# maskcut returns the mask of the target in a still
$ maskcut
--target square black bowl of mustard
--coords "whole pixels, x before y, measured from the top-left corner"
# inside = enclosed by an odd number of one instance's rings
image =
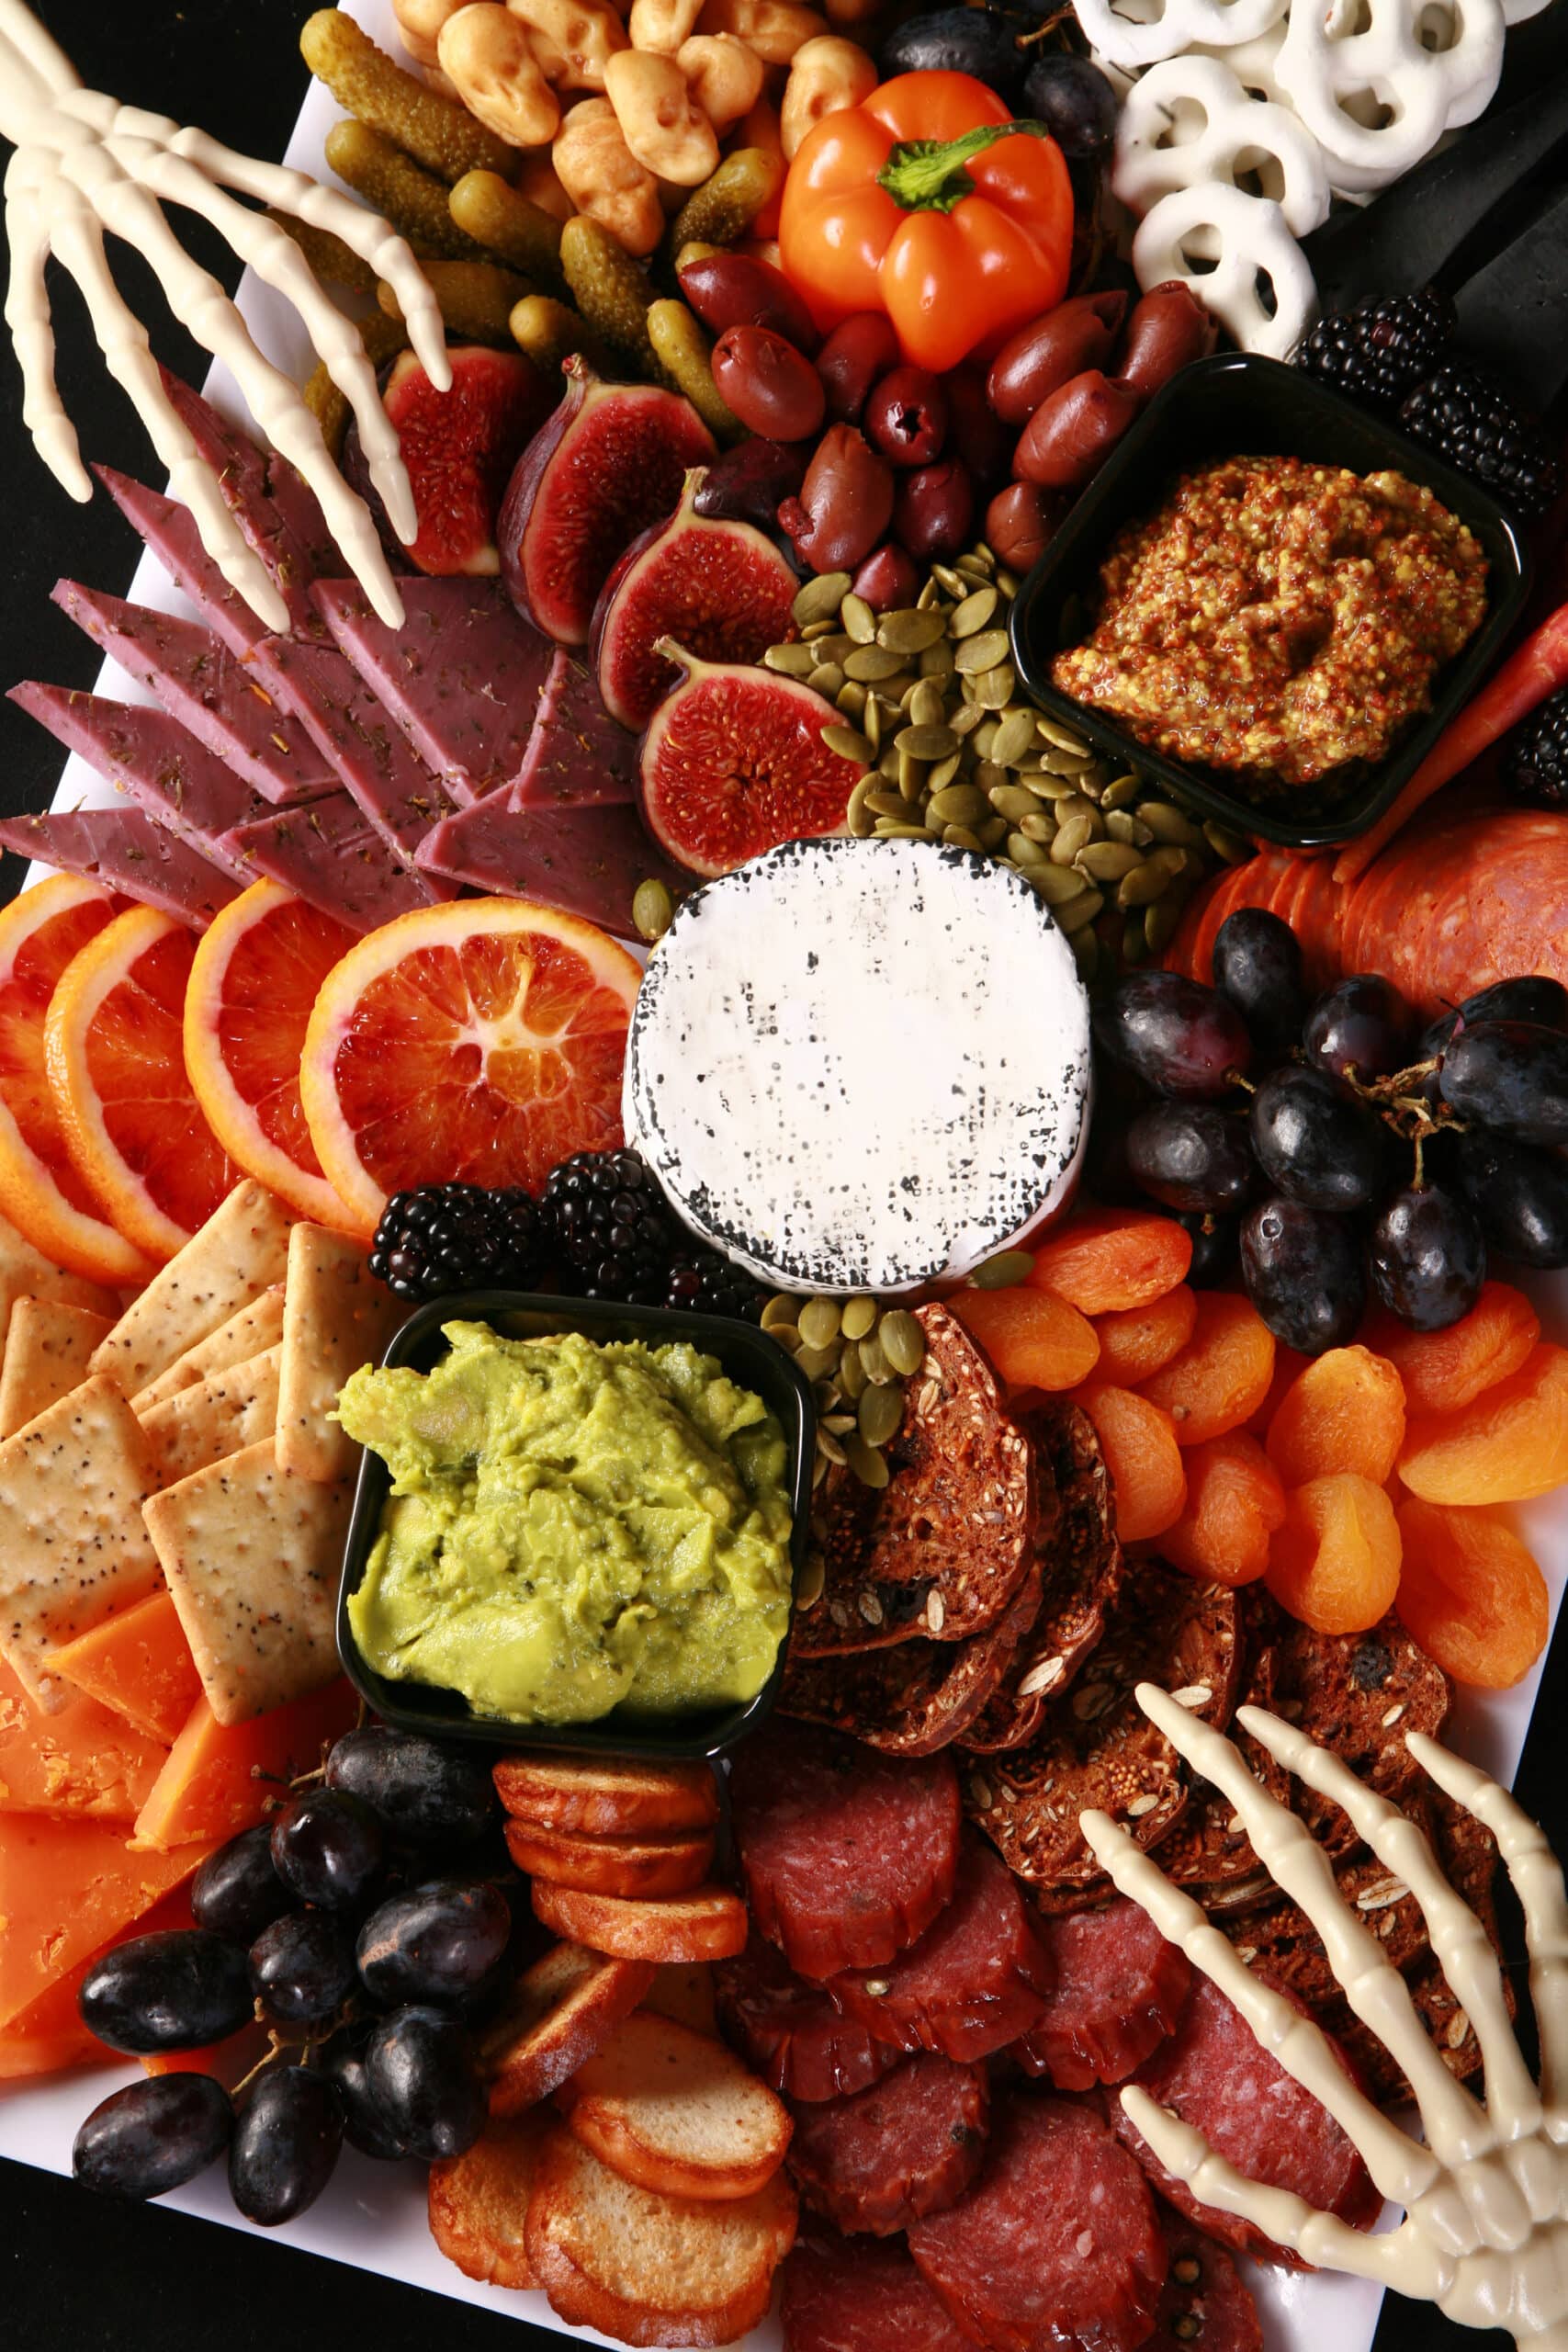
[[[720,1756],[770,1713],[783,1674],[789,1612],[805,1562],[817,1436],[812,1390],[792,1359],[761,1329],[736,1318],[501,1290],[460,1294],[422,1305],[395,1334],[378,1366],[355,1374],[342,1394],[344,1423],[364,1446],[338,1602],[336,1637],[344,1671],[372,1710],[392,1726],[499,1748],[539,1747],[671,1760]]]
[[[1531,561],[1516,520],[1485,491],[1388,423],[1295,368],[1253,354],[1225,353],[1189,365],[1157,393],[1086,488],[1020,588],[1010,619],[1016,672],[1039,710],[1118,767],[1157,778],[1200,812],[1237,831],[1292,847],[1320,848],[1355,838],[1388,808],[1496,661],[1528,595]]]

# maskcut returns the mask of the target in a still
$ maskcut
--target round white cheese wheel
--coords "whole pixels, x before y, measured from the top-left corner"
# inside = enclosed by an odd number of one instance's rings
[[[686,898],[651,959],[630,1023],[624,1091],[624,1125],[692,1230],[766,1283],[792,1291],[903,1293],[963,1275],[1025,1233],[1068,1191],[1087,1131],[1090,1062],[1089,1004],[1069,944],[1046,906],[1010,869],[935,843],[828,838],[789,842]]]

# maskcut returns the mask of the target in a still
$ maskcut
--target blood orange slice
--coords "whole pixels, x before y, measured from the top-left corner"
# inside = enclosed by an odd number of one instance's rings
[[[45,1069],[45,1020],[56,983],[81,949],[115,920],[117,902],[108,892],[90,881],[61,874],[23,893],[0,914],[0,1203],[16,1227],[54,1263],[92,1282],[113,1287],[141,1283],[154,1271],[150,1261],[106,1220],[101,1204],[73,1163]]]
[[[326,976],[355,944],[357,934],[268,879],[246,889],[219,913],[198,944],[185,996],[184,1050],[186,1073],[209,1127],[234,1162],[309,1219],[342,1227],[354,1222],[324,1174],[309,1132],[300,1099],[299,1062],[310,1013]]]
[[[197,944],[191,933],[170,916],[150,908],[137,908],[116,918],[75,956],[55,989],[47,1015],[45,1037],[47,1075],[66,1144],[74,1165],[126,1238],[153,1260],[167,1261],[212,1212],[240,1177],[202,1116],[186,1074],[182,1046],[183,1001]]]
[[[401,916],[359,942],[328,977],[310,1017],[299,1075],[304,1111],[319,1159],[359,1230],[372,1230],[389,1193],[431,1182],[458,1182],[537,1189],[551,1168],[578,1150],[615,1148],[621,1140],[620,1097],[626,1035],[641,969],[626,951],[587,922],[524,899],[481,899],[429,907]]]

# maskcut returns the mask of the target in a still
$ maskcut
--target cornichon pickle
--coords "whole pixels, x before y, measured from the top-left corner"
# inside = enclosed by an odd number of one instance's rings
[[[670,232],[671,248],[677,253],[694,240],[727,247],[744,235],[761,209],[779,189],[785,168],[784,158],[759,148],[739,149],[721,163],[712,175],[694,191],[676,215]]]
[[[635,363],[638,375],[657,376],[658,365],[649,334],[647,317],[650,290],[648,279],[637,262],[601,224],[581,214],[563,225],[559,257],[566,280],[583,319]]]
[[[613,373],[625,363],[571,307],[552,297],[535,294],[519,300],[511,313],[510,327],[514,342],[542,371],[558,368],[568,356],[578,352],[601,374]]]
[[[670,384],[687,398],[716,438],[730,443],[745,436],[745,430],[718,392],[711,370],[709,340],[686,303],[669,298],[653,302],[647,314],[647,325],[653,350]]]
[[[457,101],[430,87],[389,58],[344,11],[331,7],[312,14],[300,32],[300,51],[310,69],[357,119],[393,141],[414,162],[451,184],[474,168],[505,170],[514,163],[514,152]]]
[[[376,277],[368,264],[333,232],[310,224],[286,213],[269,209],[266,217],[298,245],[316,276],[324,282],[343,286],[361,294],[373,291]]]
[[[700,240],[694,240],[676,250],[674,266],[677,277],[681,271],[698,261],[710,257],[723,249],[716,245]]]
[[[324,152],[329,168],[403,235],[433,254],[448,259],[483,259],[488,256],[451,220],[445,185],[411,160],[388,136],[351,117],[335,124],[327,135]]]
[[[514,271],[490,261],[431,261],[423,268],[446,328],[462,340],[509,347],[513,340],[510,321],[512,309],[533,291],[528,280]],[[390,320],[402,319],[395,288],[384,280],[377,286],[378,306]]]
[[[458,229],[512,267],[531,277],[555,283],[559,277],[560,222],[493,172],[478,170],[466,174],[450,191],[449,215]]]
[[[324,362],[320,362],[305,383],[302,396],[309,410],[316,417],[327,447],[335,459],[340,453],[351,412],[348,401],[333,381]],[[376,311],[356,322],[368,360],[378,368],[408,345],[409,336],[403,322]]]

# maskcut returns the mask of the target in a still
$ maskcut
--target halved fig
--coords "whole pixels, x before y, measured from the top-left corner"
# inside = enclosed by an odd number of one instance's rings
[[[644,533],[619,560],[600,597],[592,621],[592,641],[600,693],[607,712],[627,728],[641,730],[678,678],[678,670],[654,650],[660,638],[671,637],[702,659],[736,663],[756,663],[766,650],[796,635],[791,610],[797,585],[793,569],[770,538],[745,522],[704,519],[694,509],[705,469],[689,471],[675,514]]]
[[[519,456],[547,413],[550,393],[544,379],[525,356],[477,346],[454,346],[448,351],[454,378],[450,391],[437,392],[413,352],[400,353],[387,375],[381,396],[386,412],[396,430],[416,505],[419,532],[403,553],[420,571],[435,576],[496,574],[502,566],[495,537],[499,508]]]
[[[725,874],[787,841],[840,831],[860,766],[825,745],[823,729],[839,722],[834,707],[807,684],[764,668],[702,662],[668,638],[654,648],[686,674],[659,707],[644,738],[639,761],[642,814],[650,832],[675,862],[705,877]]]
[[[641,532],[669,514],[678,502],[685,471],[716,455],[715,441],[691,405],[682,397],[654,386],[605,383],[575,354],[565,360],[566,392],[521,455],[507,490],[498,526],[503,582],[518,609],[546,633],[566,646],[587,643],[597,598],[618,559]]]

